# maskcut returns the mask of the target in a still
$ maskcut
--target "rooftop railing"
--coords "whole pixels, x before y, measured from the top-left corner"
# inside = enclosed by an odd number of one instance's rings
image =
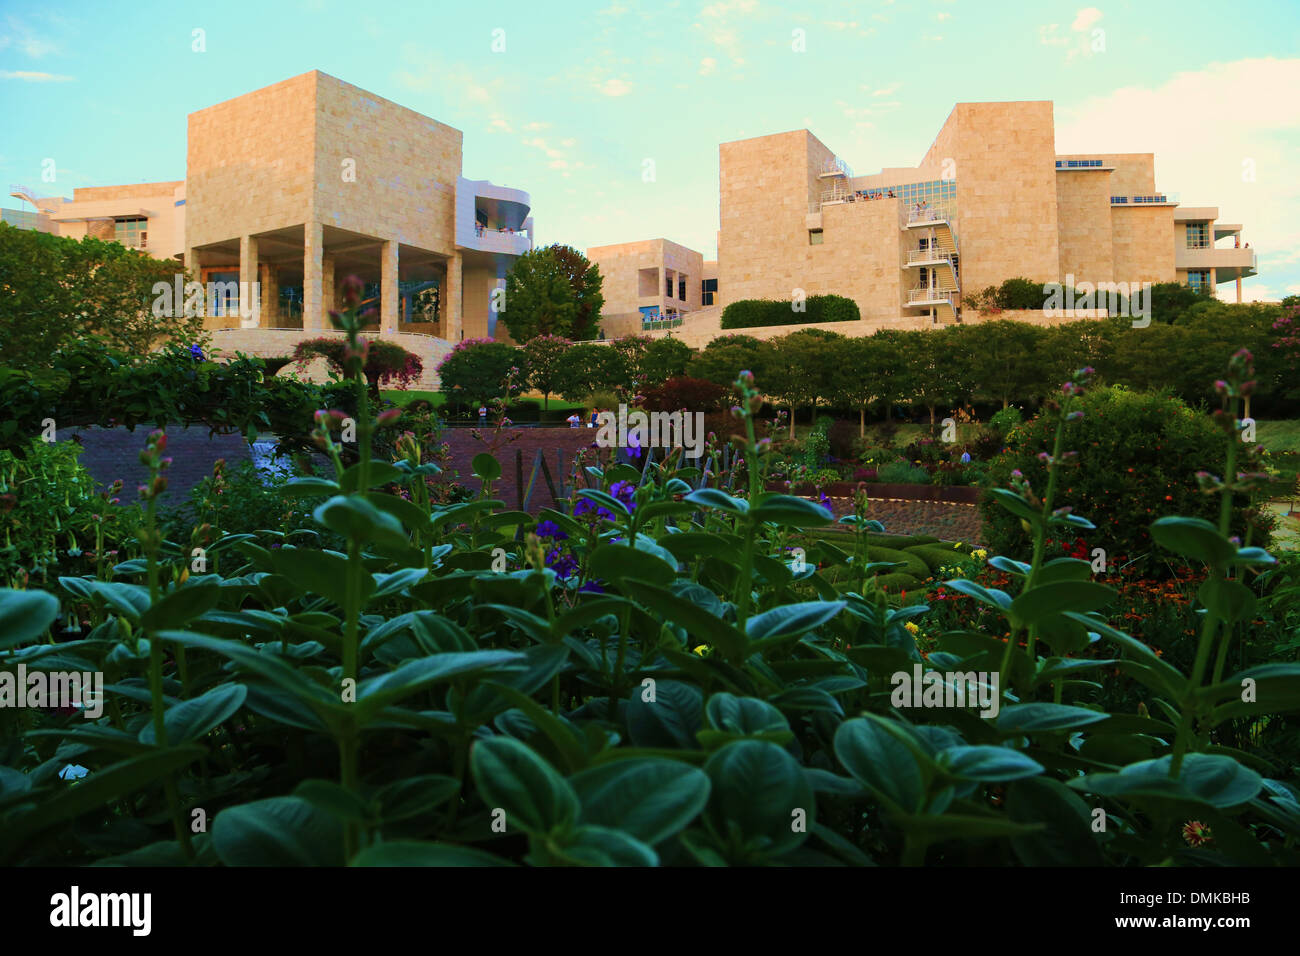
[[[950,252],[936,248],[927,248],[923,249],[915,249],[909,250],[907,260],[909,264],[924,262],[945,261],[951,263],[952,259],[952,255]]]
[[[1099,159],[1088,159],[1086,160],[1055,160],[1055,166],[1057,169],[1068,168],[1094,168],[1103,166],[1103,160]]]
[[[1123,196],[1111,196],[1111,205],[1164,205],[1179,204],[1178,194],[1170,193],[1160,193],[1162,194]]]

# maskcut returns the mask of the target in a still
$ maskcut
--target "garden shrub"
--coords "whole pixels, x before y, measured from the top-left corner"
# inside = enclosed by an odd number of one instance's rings
[[[380,338],[367,340],[363,373],[372,392],[377,395],[380,384],[390,388],[405,389],[423,374],[423,362],[419,357],[396,343]],[[313,357],[319,356],[325,358],[333,371],[342,375],[345,365],[345,354],[348,347],[347,341],[340,337],[322,337],[298,342],[292,357],[301,372]]]
[[[733,301],[724,308],[720,322],[722,329],[732,329],[819,323],[860,321],[860,311],[854,299],[836,295],[813,295],[804,300],[805,309],[799,312],[794,309],[791,301],[749,299]]]
[[[895,572],[901,572],[909,574],[923,580],[929,573],[929,568],[923,560],[908,551],[878,546],[870,546],[867,550],[867,555],[871,561],[882,561],[902,563],[903,567],[894,569]]]
[[[989,420],[989,426],[999,435],[1004,437],[1016,426],[1022,424],[1023,416],[1020,410],[1013,405],[996,411]]]
[[[930,484],[931,475],[925,468],[905,462],[897,461],[882,465],[877,470],[877,477],[879,482],[885,484]]]
[[[644,399],[643,405],[646,410],[672,412],[684,409],[690,412],[706,412],[719,410],[728,396],[728,390],[722,386],[707,380],[682,376],[669,379],[657,386],[646,389],[643,393]]]
[[[523,381],[519,371],[520,353],[516,348],[506,343],[489,339],[471,338],[458,342],[437,367],[442,392],[448,394],[448,402],[456,406],[474,408],[498,398],[514,398],[523,390]]]
[[[1167,511],[1214,520],[1220,511],[1217,501],[1199,491],[1196,473],[1203,470],[1222,476],[1226,453],[1222,436],[1208,417],[1193,411],[1176,398],[1113,387],[1092,391],[1079,402],[1083,418],[1067,424],[1064,450],[1078,453],[1061,474],[1058,503],[1090,518],[1097,530],[1080,533],[1089,546],[1104,548],[1110,562],[1131,560],[1154,572],[1165,565],[1165,556],[1154,547],[1148,528],[1154,518]],[[1011,433],[1009,450],[989,466],[992,484],[1002,487],[1017,468],[1039,494],[1046,482],[1046,465],[1038,456],[1051,453],[1056,417],[1049,409]],[[981,505],[988,545],[993,551],[1022,559],[1028,556],[1029,539],[1016,516],[1007,513],[986,496]],[[1235,534],[1246,535],[1249,503],[1239,494],[1231,523]],[[1267,544],[1267,532],[1262,522],[1254,523],[1253,543]],[[1252,471],[1239,456],[1237,471]]]

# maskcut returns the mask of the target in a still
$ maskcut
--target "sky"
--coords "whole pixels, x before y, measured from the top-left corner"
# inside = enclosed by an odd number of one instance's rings
[[[302,0],[225,0],[221,3],[0,0],[0,177],[47,195],[71,196],[75,187],[184,179],[188,113],[315,68],[464,131],[463,175],[529,191],[539,243],[562,242],[581,248],[662,236],[716,257],[719,143],[807,127],[860,174],[919,163],[956,101],[1054,100],[1058,152],[1155,152],[1157,187],[1191,206],[1216,205],[1258,252],[1260,275],[1244,282],[1244,298],[1272,300],[1300,292],[1300,8],[1296,0],[1253,0],[1248,4],[1104,0],[1103,5],[995,0],[860,0],[853,2],[738,0],[605,0],[595,3]],[[5,196],[0,205],[23,209],[22,201]]]

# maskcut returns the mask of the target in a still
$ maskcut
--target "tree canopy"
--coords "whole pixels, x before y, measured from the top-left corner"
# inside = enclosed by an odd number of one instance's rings
[[[518,258],[507,277],[504,306],[500,316],[514,340],[523,343],[539,335],[551,335],[578,341],[593,339],[598,335],[600,312],[604,304],[600,269],[575,248],[557,244],[532,250]]]

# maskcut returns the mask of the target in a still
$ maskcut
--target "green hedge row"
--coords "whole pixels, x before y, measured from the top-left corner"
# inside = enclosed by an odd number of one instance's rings
[[[849,298],[836,295],[813,295],[802,301],[803,309],[797,310],[793,301],[748,299],[733,302],[724,309],[721,320],[721,329],[732,329],[799,324],[860,321],[861,316],[856,302]]]

